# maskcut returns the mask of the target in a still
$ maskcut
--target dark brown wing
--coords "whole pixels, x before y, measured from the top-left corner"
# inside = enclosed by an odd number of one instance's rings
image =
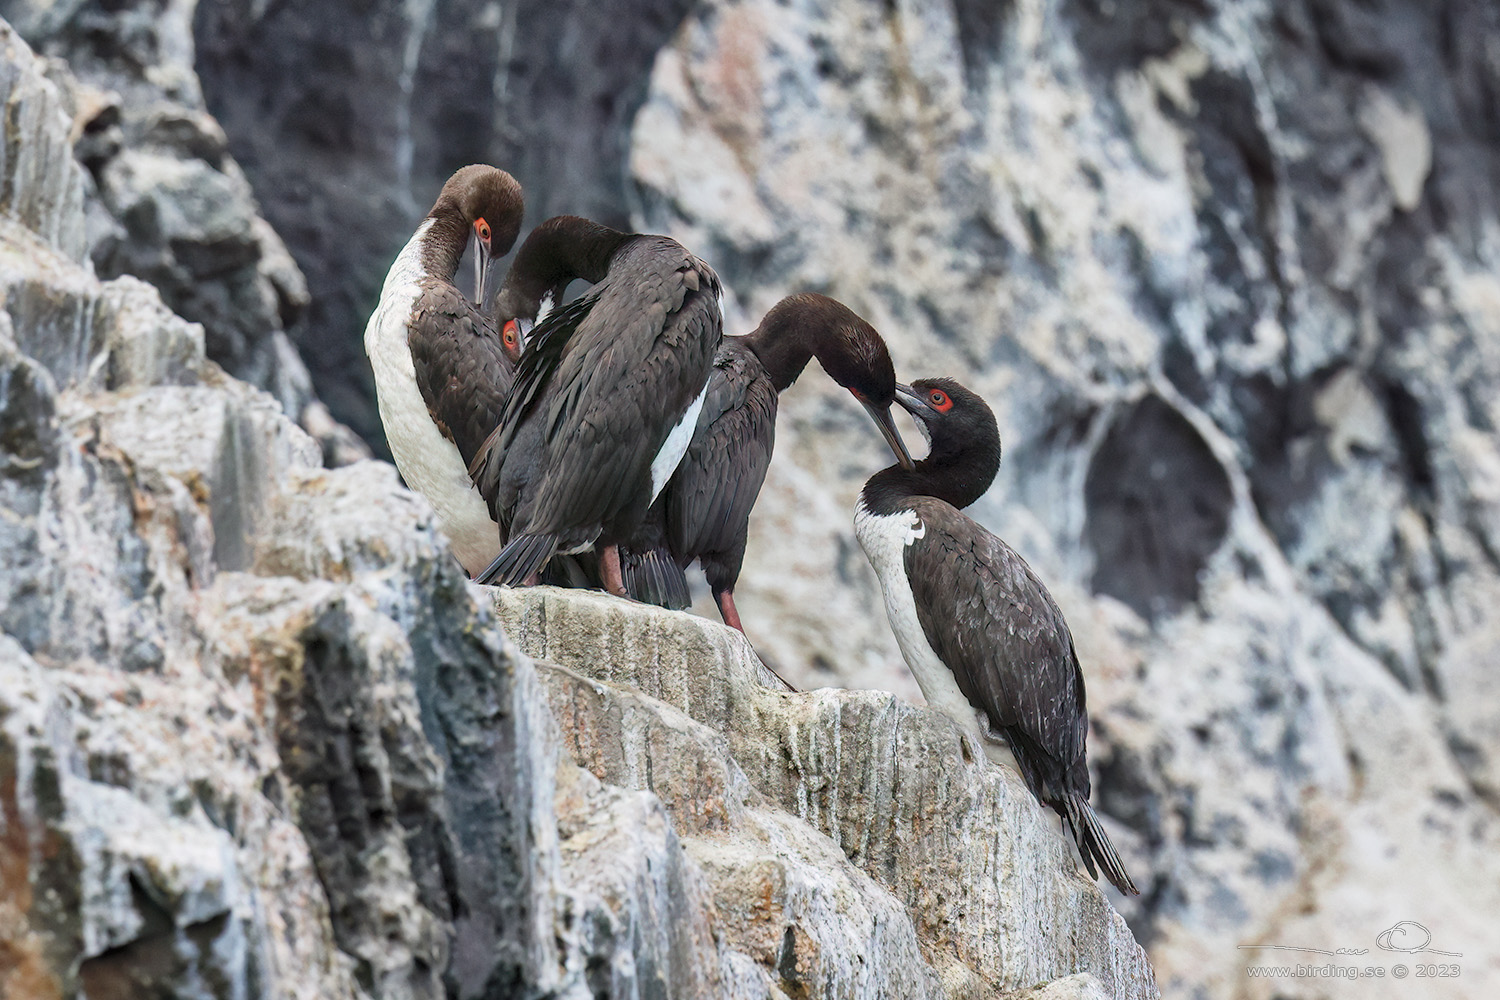
[[[718,353],[692,441],[665,493],[668,545],[682,564],[711,553],[742,557],[749,517],[765,478],[772,455],[778,395],[761,362],[739,338],[726,338]],[[733,566],[725,567],[729,577],[721,585],[731,588],[738,573],[738,558]]]
[[[906,550],[906,565],[921,626],[933,649],[952,671],[967,700],[988,715],[991,725],[1006,736],[1033,791],[1050,804],[1070,788],[1088,796],[1088,778],[1084,760],[1087,725],[1084,684],[1069,631],[1058,606],[1024,560],[1004,542],[944,501],[923,497],[914,506],[926,529]]]
[[[702,389],[722,333],[718,278],[710,268],[671,240],[643,236],[620,250],[606,278],[590,293],[597,299],[571,335],[543,397],[527,419],[544,421],[542,476],[518,516],[532,533],[557,533],[606,521],[645,490],[649,501],[650,466],[672,425]]]
[[[514,438],[521,423],[526,420],[546,393],[564,357],[572,347],[575,335],[598,301],[598,290],[590,291],[552,310],[532,331],[516,368],[515,385],[503,414],[502,426],[494,446],[503,452]]]
[[[482,442],[476,455],[469,462],[469,475],[490,509],[491,516],[502,526],[502,538],[508,537],[518,498],[528,484],[536,462],[543,449],[540,423],[529,419],[547,395],[551,381],[580,324],[585,320],[598,298],[593,290],[553,310],[532,332],[516,368],[515,380],[498,426]]]
[[[434,423],[456,446],[466,464],[472,460],[490,433],[498,426],[513,384],[515,369],[489,319],[449,282],[426,281],[414,305],[408,336],[416,381]]]

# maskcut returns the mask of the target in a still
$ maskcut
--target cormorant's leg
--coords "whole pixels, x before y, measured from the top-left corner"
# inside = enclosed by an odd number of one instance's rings
[[[601,571],[605,587],[608,592],[616,596],[628,598],[629,594],[624,584],[618,548],[614,545],[609,545],[602,548],[600,553]]]
[[[739,631],[744,635],[744,630],[734,602],[732,589],[714,590],[713,595],[725,624]],[[783,684],[788,691],[797,692],[796,688],[771,667],[762,660],[763,665]]]
[[[732,590],[727,589],[715,591],[713,595],[725,624],[739,631],[743,634],[744,630],[734,602]]]

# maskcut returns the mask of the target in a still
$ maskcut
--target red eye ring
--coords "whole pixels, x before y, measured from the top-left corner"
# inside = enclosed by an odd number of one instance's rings
[[[952,400],[944,391],[937,389],[933,389],[929,394],[929,403],[935,409],[941,412],[946,412],[952,408]]]
[[[481,240],[488,242],[491,237],[491,231],[487,222],[483,217],[474,222],[474,228],[476,233]]]
[[[504,344],[509,347],[515,347],[519,342],[519,326],[516,319],[510,319],[505,322],[502,329],[502,339]]]

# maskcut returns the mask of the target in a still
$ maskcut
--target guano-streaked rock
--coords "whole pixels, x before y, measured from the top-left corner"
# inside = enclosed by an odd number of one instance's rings
[[[631,604],[601,595],[535,588],[494,591],[501,621],[526,653],[592,679],[565,674],[550,680],[554,708],[580,761],[610,781],[655,791],[681,826],[708,834],[742,825],[746,806],[783,809],[831,839],[855,867],[898,900],[948,996],[986,996],[1088,971],[1115,997],[1154,997],[1154,978],[1141,950],[1098,888],[1079,872],[1056,825],[1015,774],[991,765],[943,715],[906,705],[887,693],[834,690],[788,694],[766,671],[739,633],[701,618]],[[882,973],[871,955],[869,973],[895,996],[910,993],[895,978],[902,964],[892,962]],[[652,704],[658,698],[703,725],[691,726]],[[875,914],[891,936],[905,923]],[[694,856],[713,858],[710,836]],[[811,995],[841,995],[814,983]]]

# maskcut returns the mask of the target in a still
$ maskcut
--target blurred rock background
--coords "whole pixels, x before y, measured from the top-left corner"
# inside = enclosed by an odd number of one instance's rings
[[[457,0],[280,5],[238,0],[0,3],[0,12],[42,56],[71,117],[87,226],[66,238],[103,279],[133,274],[156,286],[167,308],[202,327],[207,357],[272,395],[338,465],[382,448],[360,336],[387,266],[455,165],[487,160],[514,172],[526,188],[529,224],[563,210],[677,237],[717,267],[730,293],[729,328],[744,333],[781,294],[808,288],[840,297],[883,331],[903,375],[955,374],[991,399],[1007,446],[1000,479],[973,513],[1017,547],[1049,582],[1073,625],[1089,684],[1096,791],[1144,895],[1120,906],[1172,997],[1489,996],[1500,970],[1500,662],[1500,186],[1500,10],[1485,0],[743,0],[503,3]],[[799,686],[878,686],[915,699],[849,521],[859,484],[885,460],[863,417],[815,370],[784,398],[777,456],[756,516],[740,604],[753,642]],[[1370,964],[1390,964],[1375,938],[1403,919],[1429,927],[1433,948],[1463,953],[1456,981],[1251,980],[1252,945],[1370,949]]]

